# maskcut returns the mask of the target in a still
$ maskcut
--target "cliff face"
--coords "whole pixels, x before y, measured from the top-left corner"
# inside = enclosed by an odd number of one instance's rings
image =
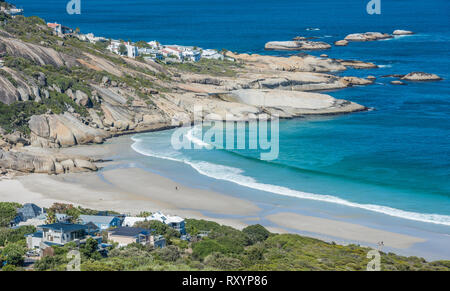
[[[193,120],[194,105],[202,105],[205,115],[212,113],[221,117],[230,116],[235,120],[247,120],[255,115],[264,114],[276,114],[286,118],[309,114],[345,113],[363,110],[362,106],[319,93],[305,93],[313,91],[341,89],[357,84],[371,84],[369,80],[352,77],[340,77],[329,73],[346,70],[346,64],[341,61],[307,55],[284,58],[270,56],[227,54],[237,61],[208,61],[182,66],[158,64],[152,61],[133,60],[108,53],[101,47],[80,41],[72,37],[58,38],[40,21],[17,17],[8,21],[6,26],[0,27],[0,53],[4,58],[4,65],[0,70],[0,102],[7,104],[0,107],[4,112],[23,107],[19,118],[7,114],[0,125],[12,131],[21,130],[22,143],[3,139],[0,143],[1,148],[0,167],[26,172],[61,173],[74,170],[91,170],[96,168],[85,162],[87,158],[64,157],[56,159],[51,155],[38,155],[21,146],[29,144],[33,147],[51,148],[103,142],[107,138],[120,134],[165,128],[188,123]],[[27,33],[21,26],[27,26],[32,33]]]

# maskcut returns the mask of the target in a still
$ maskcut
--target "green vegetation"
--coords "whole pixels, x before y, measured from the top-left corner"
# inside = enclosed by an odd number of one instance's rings
[[[24,256],[26,252],[26,247],[24,243],[8,243],[0,252],[0,265],[3,265],[3,261],[9,265],[17,266],[21,266],[23,264],[24,260]]]
[[[108,256],[102,256],[97,249],[97,242],[92,239],[88,239],[87,243],[79,248],[81,255],[81,270],[86,271],[165,270],[252,270],[256,271],[265,270],[365,270],[369,261],[367,254],[371,249],[354,245],[343,246],[293,234],[275,234],[271,233],[261,225],[253,225],[245,228],[241,231],[209,221],[190,219],[186,219],[186,229],[193,236],[190,242],[180,240],[179,234],[172,234],[172,229],[161,223],[153,221],[136,223],[137,227],[152,229],[155,233],[165,235],[168,247],[158,249],[134,243],[124,247],[119,247],[115,244],[109,248]],[[450,261],[427,262],[422,258],[400,256],[390,253],[381,253],[381,270],[450,270]],[[72,250],[77,248],[73,242],[61,247],[54,246],[54,256],[41,258],[33,267],[37,270],[65,270],[69,261],[67,254]],[[20,255],[24,251],[19,247],[23,241],[11,241],[12,245],[3,256],[14,262],[14,267],[20,267]],[[77,208],[62,205],[58,205],[59,210],[65,211],[69,208],[72,214]]]
[[[202,59],[198,62],[194,63],[186,62],[188,63],[174,63],[166,66],[175,68],[181,71],[190,72],[200,74],[207,74],[215,76],[219,76],[234,77],[237,75],[238,70],[244,67],[240,63],[227,60]]]
[[[60,114],[71,109],[82,116],[87,117],[89,111],[83,106],[79,105],[69,97],[67,92],[70,88],[74,93],[79,90],[87,94],[91,99],[88,106],[92,106],[102,116],[100,105],[91,95],[91,83],[100,83],[105,75],[112,81],[129,86],[150,106],[154,105],[149,95],[141,92],[142,87],[150,88],[158,92],[169,92],[168,88],[157,83],[154,79],[171,80],[166,74],[154,72],[144,66],[137,65],[132,62],[127,62],[121,57],[110,53],[105,50],[109,42],[98,42],[94,44],[81,40],[74,36],[66,36],[62,38],[54,34],[52,29],[48,28],[46,22],[38,17],[25,17],[20,15],[13,18],[2,14],[5,21],[0,23],[0,28],[22,41],[50,48],[65,54],[64,58],[78,59],[82,58],[86,59],[85,53],[100,57],[112,63],[119,68],[132,73],[116,76],[104,71],[97,71],[82,65],[66,66],[40,65],[30,59],[9,55],[5,45],[0,43],[0,51],[5,66],[17,72],[21,79],[31,86],[38,84],[41,95],[41,101],[37,102],[28,101],[24,102],[18,102],[8,105],[0,104],[0,126],[9,132],[17,130],[29,135],[28,122],[31,116],[46,113]],[[16,87],[19,85],[12,75],[4,70],[0,70],[0,74]],[[129,107],[132,101],[131,97],[128,103]]]
[[[4,227],[0,227],[0,246],[5,246],[7,242],[8,243],[16,242],[20,242],[24,240],[24,235],[32,233],[36,231],[35,227],[33,226],[20,226],[22,227],[12,229],[10,228]]]
[[[0,227],[5,227],[9,226],[10,222],[16,217],[17,213],[17,209],[21,207],[21,205],[17,203],[4,202],[0,202]]]
[[[120,213],[113,211],[101,211],[84,208],[80,207],[81,206],[76,207],[71,204],[58,203],[54,203],[50,208],[46,209],[47,217],[47,223],[56,223],[56,215],[57,213],[61,214],[65,214],[70,217],[70,222],[74,223],[78,223],[79,217],[81,215],[117,215]]]

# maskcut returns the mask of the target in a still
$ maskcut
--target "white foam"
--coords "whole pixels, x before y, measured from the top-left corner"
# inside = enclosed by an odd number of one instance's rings
[[[310,193],[294,190],[286,187],[261,183],[250,177],[243,175],[244,171],[240,169],[211,163],[202,161],[193,161],[172,155],[161,154],[150,151],[139,146],[142,140],[132,138],[135,142],[131,147],[137,152],[143,155],[184,163],[189,165],[201,174],[216,179],[231,182],[249,188],[281,195],[324,202],[333,203],[366,210],[391,216],[416,221],[443,225],[450,226],[450,216],[444,215],[411,212],[380,205],[354,203],[334,196]]]
[[[192,127],[187,133],[185,136],[188,140],[197,145],[201,148],[211,149],[215,147],[205,142],[201,139],[196,137],[196,134],[200,133],[201,135],[201,126],[197,126],[199,125]]]

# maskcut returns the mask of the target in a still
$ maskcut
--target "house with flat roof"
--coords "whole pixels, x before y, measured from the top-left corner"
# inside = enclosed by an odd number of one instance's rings
[[[126,216],[124,220],[122,226],[127,227],[132,227],[138,222],[142,222],[148,220],[144,217],[130,217]]]
[[[66,244],[66,243],[85,238],[88,227],[85,225],[80,224],[58,223],[53,223],[55,224],[41,225],[36,228],[41,231],[43,235],[42,238],[43,243],[48,242],[53,244],[62,245]]]
[[[156,220],[164,223],[169,226],[178,231],[183,235],[187,234],[186,233],[185,226],[185,221],[182,217],[176,216],[166,215],[160,212],[157,212],[146,218],[148,220]]]
[[[37,231],[34,233],[26,235],[27,248],[32,249],[36,249],[42,251],[49,247],[54,246],[62,246],[70,242],[75,242],[77,245],[85,243],[87,238],[91,237],[101,243],[101,237],[89,235],[89,231],[92,227],[85,225],[80,224],[60,223],[55,223],[53,224],[41,225],[37,227]]]
[[[159,248],[165,247],[165,241],[164,237],[160,236],[155,236],[151,235],[150,231],[146,229],[142,228],[132,227],[120,227],[108,231],[108,240],[118,243],[120,247],[128,245],[132,243],[138,243],[144,245],[150,245],[154,247],[161,247]]]
[[[122,223],[121,219],[117,216],[106,216],[86,215],[81,215],[80,214],[79,219],[82,224],[94,223],[100,230],[105,230],[113,227],[117,227],[121,226]]]

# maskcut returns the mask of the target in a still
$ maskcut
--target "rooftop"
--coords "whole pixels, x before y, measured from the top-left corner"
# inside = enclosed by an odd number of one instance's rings
[[[105,216],[87,215],[80,215],[79,218],[84,224],[91,222],[92,222],[95,224],[110,224],[112,220],[116,218],[116,216]]]
[[[141,234],[149,235],[150,233],[150,231],[146,229],[142,228],[130,227],[119,227],[110,231],[109,232],[114,235],[123,236],[129,236],[133,237],[138,235]]]
[[[87,226],[79,224],[61,223],[53,223],[55,224],[42,225],[38,226],[39,229],[43,229],[60,230],[64,232],[72,232],[82,230],[84,230],[88,228]]]

